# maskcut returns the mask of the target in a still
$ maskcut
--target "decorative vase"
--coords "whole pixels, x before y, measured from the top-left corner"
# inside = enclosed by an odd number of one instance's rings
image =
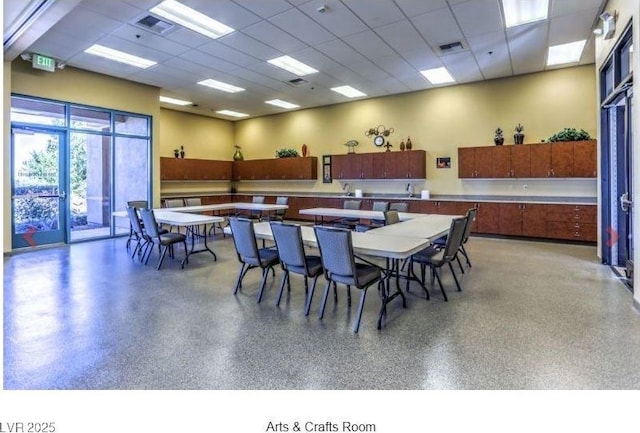
[[[240,150],[241,149],[236,149],[236,150],[233,156],[233,160],[236,161],[241,161],[245,158],[243,158],[243,155]]]
[[[408,137],[405,145],[405,149],[408,150],[412,150],[412,144],[410,138],[411,137]]]
[[[522,133],[517,133],[515,134],[514,135],[514,143],[517,144],[523,144],[525,135]]]
[[[404,151],[405,149],[405,145],[404,141],[401,141],[399,147],[400,147],[400,151]]]
[[[178,150],[174,150],[174,154],[175,158],[179,158],[179,152]]]
[[[306,144],[303,144],[302,147],[302,156],[305,157],[307,156],[307,153],[308,149]]]
[[[495,138],[494,137],[494,141],[495,145],[503,145],[504,141],[504,137],[499,137]]]
[[[185,157],[185,152],[186,151],[182,150],[180,152],[180,157],[183,158]]]

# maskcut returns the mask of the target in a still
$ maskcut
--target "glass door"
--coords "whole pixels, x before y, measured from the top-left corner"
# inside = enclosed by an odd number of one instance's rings
[[[67,196],[65,186],[64,153],[65,133],[58,131],[33,128],[12,128],[11,142],[12,150],[12,248],[32,247],[55,243],[63,243],[65,239]]]

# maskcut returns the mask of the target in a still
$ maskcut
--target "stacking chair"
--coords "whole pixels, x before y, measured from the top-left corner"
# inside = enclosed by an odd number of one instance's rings
[[[129,250],[132,240],[136,240],[138,246],[140,242],[140,239],[136,233],[132,224],[130,220],[130,231],[129,236],[126,243],[126,249]],[[148,200],[134,200],[132,201],[127,201],[127,207],[133,207],[139,209],[148,208]]]
[[[473,223],[475,219],[477,212],[477,208],[471,208],[466,212],[467,221],[461,245],[460,246],[460,252],[465,258],[468,266],[472,267],[470,260],[466,251],[463,245],[468,242],[470,235]],[[446,243],[447,237],[446,235],[434,241],[434,245],[439,248],[444,248]],[[456,256],[456,259],[461,272],[464,274],[465,272],[461,262],[459,256]]]
[[[352,285],[362,291],[357,314],[353,327],[354,332],[358,333],[367,290],[370,286],[377,282],[379,290],[383,290],[381,269],[376,265],[356,262],[353,250],[351,231],[332,227],[316,226],[314,228],[325,276],[327,283],[324,293],[319,318],[323,318],[327,300],[332,282],[346,285],[349,290]]]
[[[449,301],[443,287],[440,277],[437,270],[447,264],[448,264],[457,287],[458,291],[462,290],[454,271],[451,262],[456,259],[462,240],[467,222],[467,217],[453,218],[447,237],[447,240],[444,248],[440,249],[431,246],[411,256],[410,263],[410,267],[415,263],[420,263],[422,271],[422,282],[424,285],[425,275],[425,267],[430,266],[432,278],[436,278],[445,301]]]
[[[249,213],[240,211],[236,213],[236,217],[260,220],[262,216],[262,212],[258,210],[251,210]],[[252,204],[264,204],[265,200],[265,196],[252,196]]]
[[[274,220],[283,222],[286,211],[287,209],[280,209],[275,211],[275,213],[271,214],[263,215],[260,220],[272,221]],[[276,200],[276,205],[288,205],[288,197],[282,196],[278,196]]]
[[[229,221],[236,250],[238,259],[241,265],[234,291],[235,296],[241,287],[242,280],[248,270],[258,267],[262,270],[262,278],[258,294],[257,303],[261,302],[265,288],[268,271],[280,262],[278,251],[274,249],[262,248],[258,249],[252,220],[230,217]]]
[[[395,203],[391,203],[389,207],[390,210],[396,210],[399,212],[408,212],[408,204],[405,202],[397,202]]]
[[[184,200],[182,199],[165,199],[164,202],[164,207],[169,208],[181,207],[185,206]]]
[[[170,250],[170,254],[173,258],[173,245],[177,243],[182,243],[184,248],[185,258],[182,265],[186,262],[188,263],[188,255],[186,241],[186,235],[181,233],[169,232],[161,234],[158,228],[153,209],[141,209],[140,212],[144,225],[146,234],[150,243],[153,244],[157,242],[161,251],[157,267],[158,271],[159,270],[165,257],[167,250]],[[151,248],[145,260],[146,265],[151,254]]]
[[[294,224],[287,224],[275,221],[270,223],[273,235],[283,271],[283,276],[280,289],[277,298],[276,305],[280,304],[281,299],[286,281],[289,293],[290,291],[290,272],[304,276],[305,293],[307,297],[304,312],[306,317],[309,313],[316,284],[318,278],[323,272],[322,262],[319,256],[305,254],[300,225]],[[313,278],[311,290],[308,289],[308,278]]]
[[[127,242],[127,248],[131,248],[129,246],[130,241],[135,240],[136,244],[131,255],[132,260],[138,253],[140,257],[144,257],[149,240],[143,229],[142,223],[136,207],[130,205],[126,209],[130,223],[132,234]]]
[[[355,229],[356,225],[359,223],[360,219],[358,218],[341,218],[334,222],[333,226],[338,228]],[[362,202],[361,200],[345,200],[343,205],[343,209],[360,210]]]
[[[385,221],[378,219],[372,219],[370,224],[356,224],[356,231],[362,232],[367,231],[374,228],[380,227],[385,225]],[[389,202],[383,201],[375,201],[372,206],[372,210],[375,211],[386,212],[389,208]]]
[[[385,221],[385,225],[389,225],[394,224],[400,222],[399,215],[397,210],[388,210],[384,212]]]
[[[190,198],[185,198],[184,201],[184,206],[198,206],[202,205],[202,203],[201,198],[197,197],[192,197]]]

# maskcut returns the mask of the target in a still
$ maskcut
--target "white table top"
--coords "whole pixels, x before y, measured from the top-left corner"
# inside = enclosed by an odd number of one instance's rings
[[[163,209],[170,209],[171,211],[182,212],[197,212],[221,210],[239,209],[244,210],[269,211],[288,209],[288,205],[268,204],[246,203],[221,203],[219,204],[200,205],[166,208],[160,208]]]
[[[355,254],[376,257],[396,259],[405,259],[427,247],[430,243],[428,239],[414,237],[375,235],[364,233],[352,232],[352,241]],[[266,239],[273,239],[270,224],[267,222],[254,223],[254,230],[257,238]],[[301,226],[301,232],[304,244],[314,246],[318,246],[313,227],[309,226]]]
[[[192,226],[217,223],[225,220],[222,217],[196,214],[163,210],[153,210],[157,222],[178,226]]]
[[[298,213],[305,215],[342,218],[352,218],[373,219],[384,220],[384,212],[380,211],[332,208],[311,208],[309,209],[301,209]],[[399,212],[399,217],[401,221],[407,220],[420,217],[427,214]]]
[[[452,219],[463,216],[457,215],[424,214],[423,216],[402,222],[368,230],[363,234],[379,235],[383,235],[391,237],[416,237],[432,241],[448,233],[451,225]]]

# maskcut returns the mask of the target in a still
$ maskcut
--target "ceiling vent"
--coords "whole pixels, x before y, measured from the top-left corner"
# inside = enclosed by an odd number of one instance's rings
[[[309,83],[308,81],[301,78],[297,78],[290,80],[286,81],[287,84],[294,86],[301,86]]]
[[[147,15],[134,23],[134,25],[157,34],[165,34],[175,27],[175,25],[171,23],[162,20],[151,15]]]
[[[463,46],[462,42],[458,41],[457,42],[447,43],[449,44],[440,45],[439,48],[440,52],[444,55],[449,54],[461,52],[465,50],[464,46]]]

